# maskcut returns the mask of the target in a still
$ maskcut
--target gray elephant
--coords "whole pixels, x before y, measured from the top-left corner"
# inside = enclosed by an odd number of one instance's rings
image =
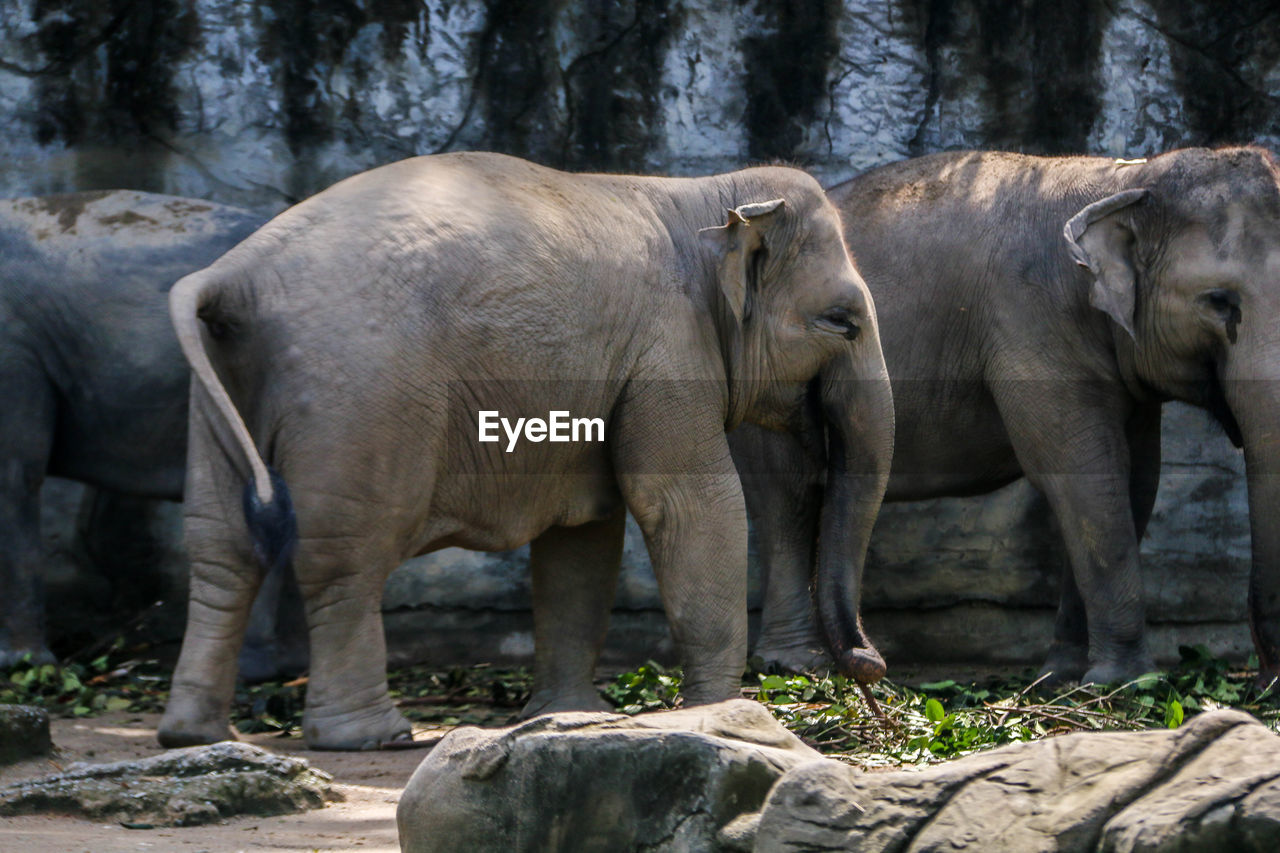
[[[130,495],[180,501],[185,467],[188,372],[167,316],[165,290],[182,275],[206,265],[251,233],[263,220],[245,211],[203,201],[129,191],[102,191],[0,201],[0,397],[6,409],[0,423],[0,667],[30,656],[36,662],[52,662],[45,638],[44,553],[39,527],[39,491],[47,474]]]
[[[887,165],[829,190],[830,197],[845,215],[845,237],[879,309],[898,420],[888,501],[984,493],[1025,475],[1044,492],[1064,534],[1070,563],[1046,668],[1056,679],[1112,682],[1155,669],[1146,639],[1138,547],[1153,506],[1160,465],[1160,403],[1178,399],[1210,410],[1246,457],[1253,542],[1249,613],[1264,681],[1280,674],[1280,481],[1275,474],[1280,461],[1280,336],[1280,196],[1276,160],[1261,148],[1181,149],[1147,161],[1034,157],[1003,153],[948,153]],[[756,478],[745,485],[767,572],[764,625],[756,653],[785,665],[806,666],[820,641],[808,594],[809,545],[820,504],[793,477]],[[785,437],[744,430],[733,448],[741,459],[789,459],[792,470],[804,471],[804,454]]]
[[[388,697],[380,601],[385,577],[403,559],[451,545],[494,551],[531,542],[536,679],[526,713],[604,707],[591,681],[614,593],[627,508],[644,531],[673,633],[685,661],[685,701],[703,704],[737,695],[746,652],[746,511],[724,432],[744,419],[777,429],[794,428],[808,407],[828,418],[833,464],[831,501],[840,524],[868,532],[888,476],[893,406],[872,303],[844,248],[838,215],[814,180],[796,169],[761,168],[698,180],[567,174],[497,154],[446,154],[402,161],[352,177],[285,212],[207,269],[182,279],[171,292],[172,319],[194,373],[185,532],[192,570],[188,625],[159,739],[170,746],[226,739],[236,645],[262,572],[292,561],[307,606],[312,663],[302,732],[311,748],[355,748],[406,737],[410,727]],[[838,356],[861,370],[863,396],[822,397],[822,369]],[[867,541],[840,534],[830,544],[859,559]]]

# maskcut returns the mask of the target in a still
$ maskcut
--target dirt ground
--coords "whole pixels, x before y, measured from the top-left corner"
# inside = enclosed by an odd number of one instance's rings
[[[367,851],[371,853],[393,853],[399,850],[395,821],[396,804],[409,777],[428,751],[421,750],[351,753],[318,752],[305,749],[300,738],[265,734],[244,736],[243,740],[270,750],[304,757],[314,766],[333,775],[336,790],[345,801],[329,803],[323,808],[298,814],[272,817],[237,817],[209,826],[131,830],[119,825],[66,816],[29,816],[0,818],[0,851],[7,853],[118,853],[125,851],[232,853],[236,851]],[[145,757],[162,751],[154,736],[160,715],[122,712],[85,719],[55,719],[51,725],[56,754],[0,768],[0,788],[17,781],[53,774],[77,761],[100,763]],[[418,732],[417,737],[435,739],[437,732]]]

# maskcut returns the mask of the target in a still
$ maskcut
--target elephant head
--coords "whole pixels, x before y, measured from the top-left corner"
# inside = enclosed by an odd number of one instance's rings
[[[768,428],[796,433],[824,463],[825,479],[816,553],[816,597],[826,640],[842,673],[867,683],[883,677],[886,665],[863,631],[860,613],[861,577],[870,536],[888,481],[894,442],[894,413],[889,377],[881,349],[878,323],[871,294],[848,254],[837,209],[820,195],[746,205],[730,211],[727,225],[702,232],[719,253],[721,344],[730,386],[730,428],[742,419]]]
[[[1123,168],[1128,189],[1087,205],[1064,226],[1071,256],[1090,272],[1090,303],[1115,321],[1116,352],[1122,373],[1155,399],[1180,399],[1210,410],[1236,446],[1245,450],[1253,550],[1249,598],[1250,623],[1264,681],[1280,674],[1280,478],[1280,246],[1280,170],[1270,152],[1255,147],[1216,150],[1187,149]]]

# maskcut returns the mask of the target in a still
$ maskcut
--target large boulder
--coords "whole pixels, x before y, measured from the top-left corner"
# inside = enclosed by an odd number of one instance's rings
[[[0,766],[28,758],[49,753],[52,748],[48,713],[42,709],[30,706],[2,704],[0,708]]]
[[[331,776],[311,767],[304,759],[275,754],[251,745],[229,741],[207,746],[173,750],[147,759],[93,765],[82,763],[72,764],[66,772],[36,780],[22,782],[0,789],[0,816],[51,812],[157,826],[163,825],[186,826],[208,823],[235,815],[277,815],[321,807],[330,796]]]
[[[418,768],[405,789],[396,815],[403,852],[567,850],[704,851],[732,847],[745,824],[737,819],[758,810],[774,783],[786,770],[821,758],[780,725],[759,703],[737,699],[716,705],[630,717],[607,713],[553,713],[507,729],[458,728],[446,736]]]
[[[1200,715],[1176,731],[1078,734],[1003,748],[919,771],[869,773],[826,759],[790,771],[771,792],[758,824],[754,849],[758,853],[789,851],[937,851],[962,849],[1068,853],[1072,851],[1272,851],[1280,849],[1280,739],[1255,719],[1243,713],[1222,711]]]

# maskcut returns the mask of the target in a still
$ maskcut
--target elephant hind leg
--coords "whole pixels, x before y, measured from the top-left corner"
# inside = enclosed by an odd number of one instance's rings
[[[360,518],[352,518],[344,529],[312,529],[299,539],[294,569],[305,606],[311,650],[311,666],[302,732],[309,748],[327,750],[357,750],[375,748],[382,743],[411,738],[411,726],[391,700],[386,674],[386,645],[381,609],[383,587],[387,577],[398,562],[394,553],[364,531],[377,529],[372,522],[362,525]],[[308,515],[313,519],[326,518],[322,511]]]
[[[610,710],[594,688],[592,678],[604,641],[617,584],[625,527],[626,512],[620,509],[610,518],[573,527],[553,527],[532,542],[530,551],[535,629],[535,670],[533,694],[522,712],[523,718],[554,711],[577,710]]]
[[[190,458],[207,461],[189,466],[184,507],[184,537],[191,566],[186,627],[167,706],[157,734],[162,746],[175,747],[211,743],[236,737],[228,722],[237,669],[237,654],[246,630],[252,604],[264,574],[252,552],[241,509],[242,480],[218,448],[219,444],[207,419],[192,417]]]
[[[157,734],[161,745],[170,748],[212,743],[237,737],[228,723],[237,670],[236,654],[245,631],[252,603],[262,576],[247,547],[236,547],[240,531],[233,524],[188,518],[185,528],[188,553],[191,559],[191,580],[186,628],[168,702]]]

